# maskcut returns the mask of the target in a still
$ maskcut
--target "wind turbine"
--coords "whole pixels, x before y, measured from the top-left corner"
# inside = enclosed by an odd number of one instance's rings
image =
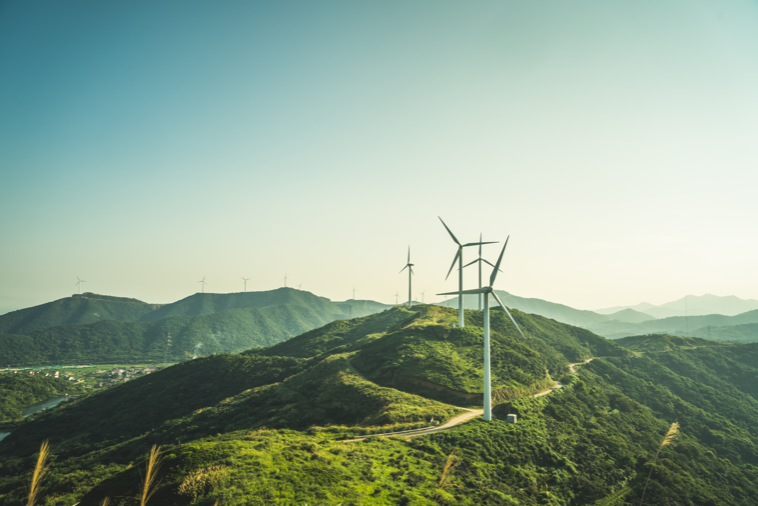
[[[284,287],[287,287],[287,276],[285,273],[284,282]]]
[[[482,288],[482,262],[486,263],[493,267],[495,266],[482,257],[482,235],[480,232],[479,253],[479,258],[463,266],[463,268],[467,267],[473,264],[478,262],[478,270],[479,288]],[[480,312],[482,309],[482,296],[480,293],[478,296],[478,308]]]
[[[302,282],[298,285],[298,288],[300,291],[303,283]]]
[[[205,280],[206,275],[201,281],[197,281],[200,283],[201,283],[201,293],[204,293],[204,287],[207,282]]]
[[[421,292],[420,294],[422,298],[422,304],[424,303],[424,299],[425,291]]]
[[[87,282],[85,280],[81,280],[78,275],[77,278],[78,282],[74,285],[78,287],[78,294],[81,294],[81,283]]]
[[[352,291],[352,299],[355,300],[355,294],[356,290],[353,286]]]
[[[396,297],[396,301],[395,305],[398,305],[399,294],[396,290],[395,299]]]
[[[412,276],[413,272],[412,268],[414,264],[410,263],[410,245],[408,248],[408,258],[406,266],[398,273],[402,273],[406,268],[409,269],[409,293],[408,306],[410,307],[412,304],[412,292],[411,288],[412,282]]]
[[[246,292],[246,284],[247,280],[252,279],[250,278],[246,278],[242,277],[244,284],[244,292]]]
[[[459,292],[463,292],[463,260],[462,258],[463,248],[478,245],[496,243],[494,242],[484,242],[461,244],[452,232],[447,226],[442,219],[438,216],[443,225],[450,235],[451,237],[458,246],[458,250],[445,279],[449,277],[450,273],[455,265],[456,261],[458,261],[459,267]],[[459,327],[464,327],[463,297],[459,295]]]
[[[491,420],[491,382],[490,359],[490,335],[489,312],[489,295],[492,295],[508,316],[521,335],[525,338],[524,334],[506,307],[499,298],[494,291],[493,287],[507,244],[508,240],[507,238],[504,246],[494,268],[490,278],[489,286],[477,289],[439,294],[437,295],[451,295],[456,294],[460,297],[465,294],[484,294],[484,388],[483,399],[484,409],[483,418],[487,421]]]

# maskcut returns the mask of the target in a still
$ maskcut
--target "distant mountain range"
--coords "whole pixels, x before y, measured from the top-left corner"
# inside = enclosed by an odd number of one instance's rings
[[[656,318],[664,318],[674,316],[692,316],[718,314],[732,316],[753,310],[758,309],[758,300],[752,299],[741,299],[735,296],[719,296],[707,294],[700,296],[688,295],[680,299],[659,305],[655,305],[645,302],[632,306],[617,306],[595,310],[596,313],[609,315],[626,309],[630,309],[645,313]]]
[[[335,320],[369,315],[392,307],[371,301],[354,300],[343,302],[334,302],[305,291],[288,288],[281,288],[273,291],[224,294],[196,294],[171,304],[155,305],[137,300],[87,293],[16,311],[0,316],[0,365],[37,365],[65,362],[107,362],[144,360],[159,361],[168,358],[172,361],[216,353],[235,352],[257,347],[272,345]]]

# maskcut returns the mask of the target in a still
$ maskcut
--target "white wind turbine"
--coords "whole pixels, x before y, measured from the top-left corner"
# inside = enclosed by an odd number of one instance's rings
[[[396,302],[395,305],[398,305],[399,296],[399,292],[396,291],[395,298],[396,298]]]
[[[204,276],[202,280],[201,280],[197,282],[201,283],[201,293],[204,293],[204,287],[207,283],[205,280],[206,276]]]
[[[398,273],[402,273],[406,268],[409,270],[409,285],[408,289],[409,291],[408,306],[410,307],[412,304],[412,288],[411,290],[413,272],[412,268],[414,264],[410,263],[410,245],[408,248],[408,257],[406,266]]]
[[[78,282],[74,285],[78,287],[78,294],[81,294],[81,283],[87,282],[85,280],[81,280],[78,275],[77,278]]]
[[[244,284],[244,292],[246,292],[246,282],[250,279],[252,278],[246,278],[242,277]]]
[[[492,295],[505,312],[524,339],[525,336],[505,305],[501,301],[494,291],[493,287],[507,244],[508,240],[507,238],[504,246],[494,268],[490,278],[489,286],[477,289],[439,294],[437,295],[452,295],[456,294],[460,297],[465,294],[484,294],[484,387],[483,400],[484,408],[483,419],[487,421],[491,420],[491,382],[490,359],[490,335],[489,312],[489,295]]]
[[[463,268],[467,267],[474,264],[474,263],[478,263],[478,272],[479,288],[482,289],[482,262],[486,263],[493,267],[495,266],[482,257],[482,235],[480,232],[479,252],[479,258],[463,266]],[[482,296],[480,293],[478,296],[478,310],[481,311],[482,309]]]
[[[458,261],[459,269],[459,292],[462,292],[463,288],[463,260],[462,258],[463,248],[477,245],[497,243],[495,242],[479,242],[463,244],[460,243],[452,232],[447,226],[442,219],[438,216],[443,225],[450,235],[451,237],[458,246],[458,250],[445,279],[447,280],[457,260]],[[464,327],[463,297],[459,295],[459,327]]]
[[[422,300],[422,304],[424,304],[425,292],[426,291],[424,291],[420,293]]]

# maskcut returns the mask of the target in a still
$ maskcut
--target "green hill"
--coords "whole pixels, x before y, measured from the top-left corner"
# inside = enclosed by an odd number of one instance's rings
[[[611,320],[628,323],[639,323],[656,319],[656,318],[648,314],[630,309],[625,309],[614,313],[608,314],[607,317]]]
[[[33,307],[14,311],[0,316],[0,333],[9,334],[28,334],[46,328],[69,324],[86,324],[105,320],[136,321],[145,315],[157,309],[159,305],[150,304],[134,299],[99,295],[91,293],[84,293]]]
[[[0,374],[0,423],[23,420],[22,409],[38,402],[44,401],[52,397],[70,394],[74,395],[83,393],[84,389],[81,385],[60,379],[40,375],[18,374]]]
[[[616,343],[623,347],[634,351],[643,352],[666,352],[682,348],[694,348],[712,346],[725,346],[721,343],[698,338],[673,336],[664,334],[650,334],[639,336],[630,336],[616,340]]]
[[[493,410],[499,419],[488,422],[476,420],[451,430],[410,439],[369,437],[361,442],[340,442],[340,437],[429,425],[430,418],[445,421],[460,411],[439,392],[481,395],[482,313],[466,311],[466,328],[453,328],[457,313],[453,309],[419,305],[326,325],[279,344],[238,355],[217,355],[189,361],[116,387],[85,396],[22,424],[0,443],[0,504],[22,504],[41,440],[50,439],[54,456],[53,472],[44,482],[42,504],[98,506],[107,495],[114,506],[134,505],[148,450],[154,443],[163,445],[160,487],[150,504],[173,506],[198,505],[330,504],[497,505],[531,504],[616,506],[640,504],[657,505],[751,506],[758,495],[758,390],[753,384],[758,371],[758,345],[704,346],[700,340],[683,340],[670,336],[642,336],[625,342],[658,353],[634,353],[589,331],[516,310],[512,313],[527,337],[522,338],[501,310],[492,310],[493,377],[499,390],[509,387]],[[564,387],[538,399],[528,396],[549,374],[562,382]],[[682,424],[675,440],[655,457],[664,434],[674,420]],[[567,365],[596,357],[571,374]],[[518,425],[501,421],[509,412],[519,415]]]
[[[163,361],[165,357],[174,362],[215,353],[238,352],[252,348],[269,346],[337,319],[368,314],[381,309],[383,305],[366,301],[335,303],[307,292],[286,288],[266,292],[253,292],[233,294],[198,294],[140,315],[140,321],[122,321],[129,316],[125,310],[116,318],[77,325],[70,316],[66,325],[46,326],[55,319],[27,314],[25,327],[44,327],[24,335],[0,333],[0,365],[41,365],[64,362],[76,363],[154,361]],[[93,299],[83,297],[53,302],[44,314],[60,310],[72,300],[81,301],[91,310],[94,303],[150,307],[138,301],[127,303],[115,298]],[[167,350],[169,334],[172,346]]]

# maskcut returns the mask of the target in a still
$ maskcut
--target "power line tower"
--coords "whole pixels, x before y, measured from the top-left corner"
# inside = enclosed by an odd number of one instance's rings
[[[166,348],[164,358],[164,363],[168,363],[168,359],[171,346],[171,340],[170,333],[168,333],[167,340]]]

